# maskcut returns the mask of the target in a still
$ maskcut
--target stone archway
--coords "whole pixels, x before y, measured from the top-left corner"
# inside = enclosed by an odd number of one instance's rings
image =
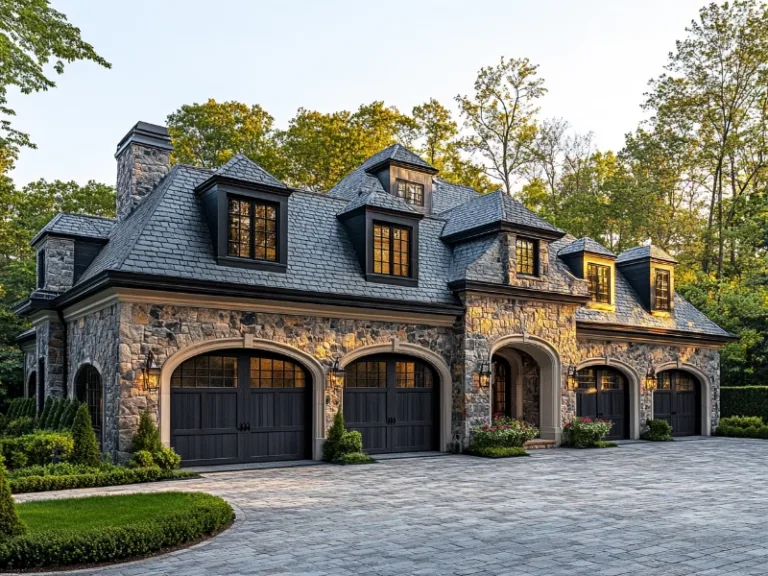
[[[576,366],[577,370],[598,366],[607,366],[618,370],[628,379],[630,392],[629,399],[629,414],[630,418],[629,427],[629,435],[630,439],[639,439],[641,428],[641,378],[632,366],[621,361],[610,358],[603,357],[601,358],[597,357],[585,360],[581,362]]]
[[[396,354],[414,357],[425,361],[431,365],[437,373],[439,381],[439,419],[439,447],[441,451],[448,451],[448,444],[451,437],[451,409],[453,392],[451,371],[443,358],[436,353],[417,345],[402,342],[396,339],[387,344],[376,344],[361,347],[347,353],[339,361],[341,367],[345,368],[353,362],[364,357],[380,354]]]
[[[313,381],[312,432],[313,439],[312,454],[313,459],[320,460],[322,456],[322,446],[325,436],[324,402],[327,371],[315,358],[305,352],[286,344],[268,340],[253,338],[250,334],[242,338],[224,338],[195,343],[178,351],[166,360],[161,367],[159,405],[159,419],[161,440],[165,446],[170,445],[171,435],[170,413],[171,409],[171,377],[177,367],[186,360],[204,353],[220,350],[241,348],[261,350],[278,354],[291,358],[301,363],[311,375]]]
[[[515,334],[502,337],[493,342],[490,352],[491,358],[505,348],[519,349],[527,353],[538,363],[540,371],[540,434],[542,439],[553,440],[559,444],[562,432],[562,400],[562,364],[558,353],[552,344],[541,338],[525,334]]]
[[[702,436],[711,436],[712,417],[711,413],[712,405],[712,385],[708,376],[698,368],[691,364],[683,362],[667,362],[657,366],[655,369],[657,374],[669,370],[678,370],[690,373],[698,380],[700,387],[700,407],[701,411],[700,428],[700,432]],[[653,401],[651,398],[650,414],[653,414]]]

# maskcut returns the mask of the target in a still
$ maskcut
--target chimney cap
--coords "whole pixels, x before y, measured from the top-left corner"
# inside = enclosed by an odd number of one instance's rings
[[[116,157],[131,143],[136,143],[151,147],[167,150],[173,150],[167,127],[138,121],[120,141],[117,146]]]

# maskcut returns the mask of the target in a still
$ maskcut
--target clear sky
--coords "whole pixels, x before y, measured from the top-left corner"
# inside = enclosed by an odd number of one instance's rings
[[[259,103],[275,117],[277,126],[284,128],[298,107],[330,112],[381,99],[405,112],[432,97],[454,109],[453,96],[470,93],[478,68],[497,63],[499,57],[527,57],[536,63],[550,93],[542,100],[542,117],[565,117],[578,132],[593,131],[599,147],[620,149],[626,132],[633,130],[642,116],[640,104],[649,79],[661,72],[668,55],[705,0],[467,0],[361,2],[192,0],[51,0],[114,67],[109,71],[91,63],[74,63],[57,80],[57,87],[49,92],[23,96],[11,93],[10,105],[17,110],[16,127],[30,133],[39,150],[24,150],[12,177],[20,185],[39,178],[115,183],[114,149],[118,141],[137,120],[163,124],[167,115],[183,104],[215,99]]]

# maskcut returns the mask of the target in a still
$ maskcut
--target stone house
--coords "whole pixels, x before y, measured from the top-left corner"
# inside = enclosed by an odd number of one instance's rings
[[[18,337],[24,353],[28,396],[76,396],[87,403],[105,451],[124,456],[143,409],[157,418],[163,441],[177,448],[186,463],[225,463],[320,457],[324,436],[334,414],[342,407],[349,428],[361,430],[367,452],[456,450],[467,444],[470,428],[499,413],[535,424],[544,440],[559,442],[564,424],[577,415],[612,419],[611,438],[638,438],[647,418],[666,418],[678,435],[710,434],[719,416],[719,348],[733,338],[675,292],[675,259],[657,247],[641,246],[616,255],[592,239],[570,237],[500,191],[484,195],[440,179],[435,169],[399,144],[373,155],[324,195],[290,188],[240,154],[218,169],[170,164],[171,143],[166,128],[138,122],[117,146],[117,219],[59,214],[31,241],[37,252],[38,287],[16,311],[30,318],[34,328]]]

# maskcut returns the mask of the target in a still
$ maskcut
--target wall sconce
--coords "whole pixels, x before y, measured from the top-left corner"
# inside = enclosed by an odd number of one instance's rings
[[[650,359],[648,370],[645,379],[646,390],[652,391],[656,389],[657,385],[657,377],[653,363]]]
[[[342,387],[345,374],[345,370],[340,364],[338,356],[334,361],[334,362],[330,370],[330,374],[331,380],[335,386]]]
[[[142,369],[143,382],[144,390],[150,392],[157,391],[160,386],[160,369],[156,362],[152,350],[150,349],[147,355],[146,361]]]
[[[571,365],[567,373],[567,388],[572,391],[576,390],[578,386],[578,382],[576,365]]]
[[[490,386],[491,378],[491,364],[486,359],[480,362],[478,373],[479,379],[479,384],[481,388],[487,388]]]

